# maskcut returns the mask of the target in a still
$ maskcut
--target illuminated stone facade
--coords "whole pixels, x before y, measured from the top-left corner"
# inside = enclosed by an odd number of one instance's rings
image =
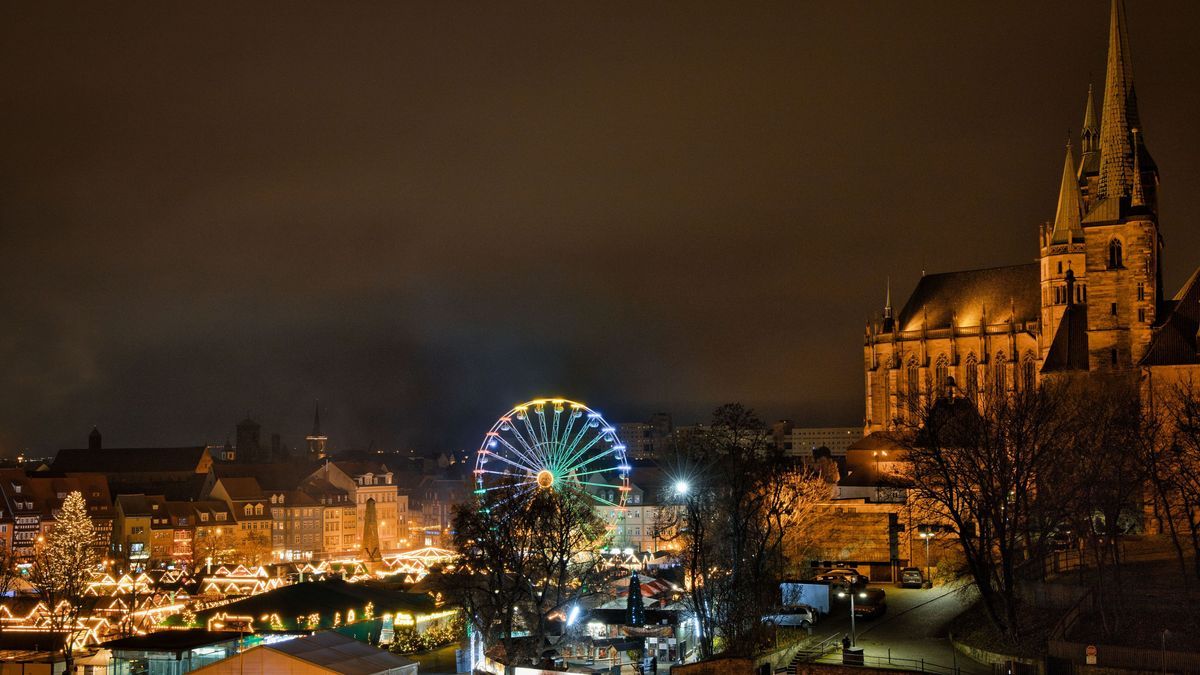
[[[1176,381],[1200,374],[1196,332],[1200,319],[1200,274],[1194,274],[1172,299],[1163,294],[1162,239],[1158,224],[1158,170],[1145,144],[1137,109],[1123,1],[1112,0],[1107,69],[1098,125],[1093,95],[1089,89],[1082,131],[1079,162],[1068,144],[1054,220],[1038,228],[1039,257],[1036,263],[924,276],[898,315],[893,315],[889,291],[882,319],[868,323],[864,347],[865,405],[864,429],[868,433],[894,428],[951,387],[971,399],[1022,390],[1055,373],[1127,373],[1148,382],[1161,372],[1161,378]]]

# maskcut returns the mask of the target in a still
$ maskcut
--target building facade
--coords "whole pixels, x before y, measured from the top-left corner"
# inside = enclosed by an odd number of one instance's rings
[[[1197,371],[1197,325],[1200,320],[1200,284],[1195,273],[1178,293],[1169,298],[1163,290],[1162,239],[1158,216],[1159,171],[1147,148],[1137,106],[1123,1],[1112,1],[1105,83],[1099,112],[1089,88],[1084,111],[1079,159],[1068,143],[1053,218],[1036,229],[1037,261],[1033,263],[923,276],[899,314],[893,314],[889,287],[881,320],[868,323],[864,344],[865,432],[878,432],[915,419],[928,402],[953,389],[975,401],[1036,386],[1045,377],[1060,373],[1119,373],[1148,380],[1189,376]]]

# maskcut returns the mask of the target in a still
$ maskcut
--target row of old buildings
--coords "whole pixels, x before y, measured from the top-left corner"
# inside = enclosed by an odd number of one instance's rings
[[[93,429],[87,448],[60,450],[51,464],[35,469],[0,469],[0,543],[19,560],[29,558],[38,539],[48,531],[65,497],[76,490],[84,496],[98,532],[97,544],[115,562],[133,567],[214,562],[268,562],[374,556],[442,543],[448,535],[453,504],[466,499],[469,472],[455,458],[423,459],[398,454],[348,453],[335,458],[321,452],[282,461],[249,462],[225,455],[209,446],[142,448],[105,448],[99,430]]]

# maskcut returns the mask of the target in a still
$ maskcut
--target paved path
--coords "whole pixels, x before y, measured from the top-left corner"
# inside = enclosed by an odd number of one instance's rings
[[[943,586],[930,589],[902,589],[886,584],[879,584],[887,592],[888,612],[882,617],[857,621],[857,646],[863,649],[869,661],[893,659],[893,664],[906,659],[918,665],[921,661],[948,670],[956,668],[965,673],[991,673],[991,668],[956,653],[947,637],[950,623],[975,600],[974,591],[963,592]],[[835,606],[834,613],[820,621],[815,628],[814,635],[820,638],[839,636],[851,632],[847,606]]]

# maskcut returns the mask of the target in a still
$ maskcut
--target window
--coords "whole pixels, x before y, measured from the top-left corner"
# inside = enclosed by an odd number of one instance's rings
[[[263,504],[260,503],[255,505],[255,514],[258,515],[263,515],[263,508],[264,510]]]
[[[973,400],[977,397],[978,389],[978,381],[977,376],[978,368],[976,356],[972,353],[967,356],[964,367],[965,386],[968,397]]]
[[[910,360],[907,369],[907,404],[910,411],[914,412],[919,408],[920,386],[920,372],[915,358]]]
[[[947,386],[948,376],[948,362],[945,355],[940,355],[937,360],[935,366],[935,382],[937,390],[939,396],[944,395]]]
[[[1032,391],[1035,387],[1035,380],[1036,372],[1034,355],[1031,352],[1026,354],[1022,362],[1021,377],[1021,387],[1026,391]]]
[[[1006,358],[1004,352],[999,352],[996,357],[992,367],[992,385],[995,392],[1002,393],[1007,390],[1006,368],[1007,364]]]
[[[1057,264],[1057,274],[1061,275],[1063,272],[1062,262],[1060,260]]]
[[[1111,365],[1116,366],[1118,359],[1118,353],[1117,349],[1113,348],[1110,352]]]
[[[1142,282],[1137,282],[1137,298],[1140,302],[1145,300],[1145,284]]]
[[[1109,243],[1108,252],[1108,269],[1115,269],[1123,267],[1123,247],[1121,241],[1114,237]]]
[[[1145,308],[1138,308],[1138,321],[1144,323],[1146,320],[1146,312]]]
[[[1115,316],[1117,315],[1117,303],[1113,302],[1110,306],[1110,315]]]
[[[226,513],[222,512],[219,512],[215,514],[215,519],[218,521],[225,521],[226,519]]]
[[[249,504],[244,505],[244,514],[248,516],[248,515],[252,515],[253,511],[253,507]]]

